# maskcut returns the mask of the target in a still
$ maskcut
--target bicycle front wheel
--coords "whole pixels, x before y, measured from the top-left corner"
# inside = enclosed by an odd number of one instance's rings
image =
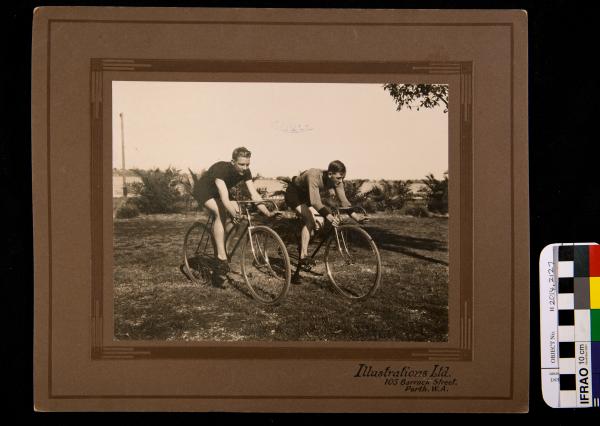
[[[372,296],[377,290],[381,281],[381,260],[379,252],[373,240],[365,230],[357,226],[351,225],[342,225],[337,228],[337,235],[334,229],[326,245],[325,256],[325,263],[328,276],[336,291],[341,295],[349,299],[362,300]]]
[[[285,296],[290,286],[291,270],[289,256],[285,245],[277,233],[269,227],[263,226],[257,226],[247,230],[246,239],[242,247],[241,258],[241,268],[244,279],[249,288],[252,295],[256,300],[264,304],[274,304],[280,302]]]
[[[210,233],[210,229],[204,223],[196,222],[188,229],[184,239],[184,258],[185,268],[188,275],[195,283],[204,284],[211,282],[214,259],[214,250]]]

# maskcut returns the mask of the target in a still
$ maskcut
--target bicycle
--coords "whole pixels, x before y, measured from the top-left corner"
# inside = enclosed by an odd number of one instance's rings
[[[363,300],[373,295],[378,289],[381,283],[381,274],[382,266],[379,251],[371,236],[361,226],[350,224],[343,224],[341,213],[361,210],[368,217],[365,210],[361,207],[348,207],[332,209],[332,215],[340,220],[341,225],[335,226],[330,224],[323,230],[320,242],[309,257],[313,260],[321,248],[325,245],[324,261],[328,278],[334,288],[341,296],[355,300]],[[300,272],[301,266],[299,261],[293,276],[297,276]],[[302,266],[305,271],[311,271],[312,266]]]
[[[268,226],[262,225],[253,225],[252,221],[251,208],[261,203],[271,203],[278,210],[275,202],[271,199],[266,199],[259,201],[239,201],[241,219],[226,235],[225,244],[229,264],[241,244],[241,274],[254,299],[263,304],[276,304],[284,298],[289,288],[291,277],[291,270],[290,261],[287,249],[280,236]],[[184,266],[188,276],[194,281],[200,284],[206,284],[218,278],[214,271],[216,267],[216,248],[213,241],[211,229],[214,219],[211,214],[206,222],[197,221],[187,230],[184,240]]]

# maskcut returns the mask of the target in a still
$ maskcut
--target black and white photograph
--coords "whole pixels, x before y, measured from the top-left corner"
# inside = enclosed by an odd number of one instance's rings
[[[538,282],[534,223],[541,210],[528,196],[544,189],[529,182],[540,170],[528,167],[556,149],[551,138],[529,150],[529,11],[490,10],[186,7],[40,7],[33,12],[31,39],[31,137],[34,288],[34,405],[38,411],[156,411],[222,413],[527,412],[532,390],[545,391],[539,381],[540,340],[534,322]],[[595,240],[567,235],[547,243]],[[581,208],[586,197],[575,197],[572,204]]]
[[[357,83],[112,81],[112,155],[114,340],[124,341],[217,342],[328,342],[332,341],[447,342],[449,325],[449,148],[448,135],[449,85],[408,82]]]

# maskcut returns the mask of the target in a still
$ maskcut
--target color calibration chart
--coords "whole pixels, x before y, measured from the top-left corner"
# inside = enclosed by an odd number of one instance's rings
[[[542,393],[545,401],[550,407],[561,408],[600,407],[600,246],[595,243],[563,243],[547,245],[542,251],[540,257],[540,316]]]

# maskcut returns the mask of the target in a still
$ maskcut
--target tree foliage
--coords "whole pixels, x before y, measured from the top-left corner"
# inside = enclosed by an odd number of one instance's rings
[[[440,106],[444,106],[444,113],[448,112],[448,85],[438,84],[410,84],[386,83],[383,87],[394,99],[397,105],[398,112],[404,108],[411,110],[415,107],[417,111],[421,108],[434,108]]]
[[[119,219],[124,219],[131,218],[139,216],[139,210],[135,201],[131,199],[127,199],[127,201],[119,207],[117,208],[115,217]]]
[[[370,212],[389,210],[397,210],[401,208],[407,200],[411,199],[412,195],[409,181],[393,180],[381,180],[374,182],[371,188],[364,192],[364,184],[368,181],[364,179],[357,179],[355,180],[344,181],[345,191],[347,198],[352,204],[361,206]]]
[[[388,180],[379,180],[367,195],[370,200],[376,202],[378,210],[399,210],[411,196],[410,184],[406,181]]]
[[[446,171],[442,180],[436,179],[433,174],[429,173],[423,181],[426,186],[422,189],[427,201],[427,207],[429,211],[443,214],[448,213],[448,175]]]
[[[365,194],[360,194],[359,190],[366,180],[364,179],[357,179],[353,180],[343,180],[345,194],[348,200],[353,204],[357,204],[365,198]]]
[[[189,203],[193,199],[197,200],[197,196],[198,184],[201,178],[207,171],[203,169],[197,173],[188,168],[189,176],[184,175],[180,176],[180,183],[184,193],[183,193],[186,203]]]
[[[141,178],[141,182],[135,182],[132,186],[133,193],[139,196],[135,200],[138,207],[141,212],[150,214],[155,213],[171,213],[177,210],[176,203],[181,200],[181,195],[177,187],[181,182],[180,170],[170,167],[163,171],[158,168],[149,170],[134,169],[135,174]]]

